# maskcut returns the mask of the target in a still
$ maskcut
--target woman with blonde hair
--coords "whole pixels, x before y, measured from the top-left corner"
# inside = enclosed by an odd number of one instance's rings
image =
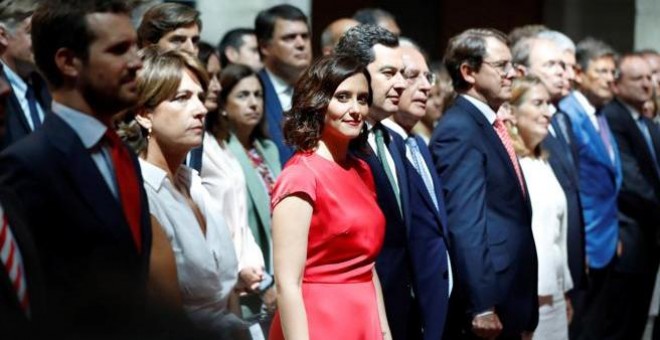
[[[527,76],[514,80],[512,87],[512,96],[509,107],[516,123],[510,130],[515,150],[519,157],[521,168],[525,178],[532,207],[532,229],[538,256],[538,280],[539,322],[534,334],[534,339],[568,339],[568,324],[571,311],[570,303],[565,295],[573,286],[568,264],[567,247],[567,206],[565,194],[547,160],[548,155],[541,147],[541,143],[547,135],[551,117],[548,105],[550,98],[547,90],[538,78]]]

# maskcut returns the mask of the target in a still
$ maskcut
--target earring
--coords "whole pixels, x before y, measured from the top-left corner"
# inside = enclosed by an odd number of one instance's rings
[[[228,115],[226,110],[222,110],[221,113],[221,115],[226,117]]]

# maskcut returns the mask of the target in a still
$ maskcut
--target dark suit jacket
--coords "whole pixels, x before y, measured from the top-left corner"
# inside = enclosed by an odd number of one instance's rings
[[[587,283],[585,253],[585,229],[582,213],[582,207],[579,195],[578,170],[578,157],[577,152],[571,143],[575,138],[573,134],[571,124],[567,114],[557,110],[552,119],[552,125],[556,135],[549,134],[542,143],[542,147],[549,152],[549,162],[557,179],[561,186],[566,197],[568,210],[567,219],[567,242],[568,262],[575,289],[585,289]]]
[[[424,339],[429,340],[435,340],[442,339],[448,308],[448,282],[447,243],[445,237],[446,233],[447,219],[442,191],[442,184],[434,168],[430,153],[424,141],[418,136],[414,136],[431,176],[435,190],[434,194],[438,203],[438,210],[435,206],[422,178],[406,156],[405,163],[408,176],[410,200],[410,216],[409,247],[412,261],[416,299],[420,308]]]
[[[90,337],[100,334],[119,334],[132,333],[141,327],[145,298],[146,279],[151,245],[151,229],[145,190],[140,186],[142,209],[141,225],[142,251],[138,253],[119,201],[113,196],[92,159],[79,138],[69,125],[56,115],[50,113],[41,128],[5,150],[0,156],[0,185],[10,188],[16,193],[27,211],[26,223],[32,234],[44,272],[49,334],[76,334]],[[137,160],[133,155],[133,161],[138,181],[143,183]]]
[[[420,326],[411,324],[411,313],[416,309],[411,293],[413,287],[411,261],[408,245],[408,234],[410,217],[402,216],[399,209],[394,191],[380,162],[375,151],[370,149],[366,151],[358,150],[354,152],[357,156],[366,161],[372,172],[374,179],[378,204],[385,216],[386,221],[385,240],[381,251],[376,261],[376,268],[382,288],[387,316],[391,332],[394,339],[408,339],[410,334],[420,333],[414,328]],[[404,164],[405,154],[402,154],[403,144],[402,138],[387,129],[389,136],[386,142],[396,168],[403,214],[409,216],[410,210],[409,206],[408,179]]]
[[[263,69],[257,74],[263,86],[264,92],[264,112],[267,122],[269,137],[277,146],[280,158],[281,164],[283,166],[293,154],[293,149],[284,143],[284,137],[282,128],[283,120],[283,110],[277,94],[271,81],[265,69]]]
[[[449,327],[463,327],[464,332],[471,330],[470,321],[474,315],[494,307],[503,325],[503,336],[519,336],[522,331],[534,331],[538,320],[537,275],[537,256],[531,228],[531,205],[528,197],[522,192],[517,175],[506,150],[494,129],[481,112],[465,98],[459,96],[437,125],[432,136],[430,148],[438,172],[443,182],[445,202],[447,208],[450,249],[455,271],[457,299],[452,298],[456,309],[465,316],[461,325],[449,323]]]
[[[42,274],[36,249],[30,233],[25,222],[25,214],[14,194],[5,188],[0,188],[0,202],[21,255],[29,300],[30,317],[29,320],[20,306],[18,299],[3,263],[0,260],[0,328],[4,336],[20,338],[36,336],[36,329],[43,320],[43,306],[44,300]]]
[[[603,108],[603,113],[606,117],[619,149],[621,157],[623,180],[618,199],[619,218],[620,224],[619,237],[623,245],[623,251],[616,265],[617,270],[628,272],[656,272],[658,253],[658,245],[656,236],[660,227],[660,178],[654,163],[658,164],[654,159],[643,136],[641,131],[628,109],[619,100],[615,99]],[[652,140],[656,154],[660,156],[660,134],[657,130],[652,128],[652,122],[646,118],[642,118],[647,124]]]
[[[8,146],[21,139],[32,132],[29,124],[15,94],[12,92],[4,101],[4,106],[6,111],[5,118],[6,123],[4,139],[0,143],[0,148],[4,149]],[[32,77],[33,85],[35,89],[35,93],[38,101],[45,113],[49,113],[52,100],[44,81],[36,72]],[[2,71],[1,75],[8,83],[5,71]]]

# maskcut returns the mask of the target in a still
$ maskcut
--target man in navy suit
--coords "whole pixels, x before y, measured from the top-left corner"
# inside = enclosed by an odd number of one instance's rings
[[[386,29],[372,25],[361,25],[349,29],[340,40],[335,49],[336,54],[353,56],[365,65],[370,75],[373,101],[367,121],[369,151],[355,150],[356,154],[368,163],[373,174],[376,187],[377,201],[386,218],[386,227],[384,245],[376,261],[376,268],[382,287],[388,322],[394,339],[418,339],[422,337],[421,329],[420,310],[417,305],[409,240],[410,224],[410,211],[408,177],[406,172],[403,141],[399,135],[391,132],[381,123],[397,111],[401,94],[406,87],[406,83],[402,76],[403,64],[397,37]]]
[[[36,71],[30,35],[30,27],[31,17],[37,3],[31,0],[6,2],[0,6],[0,43],[4,50],[1,56],[1,61],[3,68],[2,77],[12,86],[12,93],[3,99],[6,112],[6,131],[3,138],[0,142],[0,147],[3,148],[16,142],[40,127],[50,106],[51,99],[45,83]]]
[[[615,53],[606,43],[588,37],[577,44],[576,57],[578,64],[576,71],[576,90],[559,102],[559,109],[569,115],[574,135],[574,145],[578,153],[578,173],[579,191],[585,225],[585,241],[590,283],[588,290],[583,294],[574,297],[575,317],[570,329],[571,337],[582,339],[600,338],[609,319],[606,306],[612,297],[604,288],[616,260],[617,252],[621,250],[618,244],[619,225],[617,215],[617,198],[621,183],[621,161],[616,143],[602,109],[613,97],[612,88],[616,72]]]
[[[258,74],[264,88],[264,112],[268,125],[268,132],[271,139],[277,145],[282,165],[292,156],[293,150],[284,141],[282,129],[283,112],[290,110],[294,84],[310,64],[311,60],[311,48],[309,27],[307,18],[301,10],[291,5],[284,4],[275,6],[260,12],[255,19],[255,32],[264,67]]]
[[[145,328],[146,281],[151,245],[151,230],[147,202],[136,157],[118,140],[111,123],[113,116],[135,104],[137,100],[136,73],[142,64],[137,54],[136,35],[131,23],[130,10],[124,2],[95,0],[63,1],[53,0],[40,3],[32,18],[33,46],[37,65],[46,78],[53,95],[54,105],[41,128],[8,148],[0,156],[0,185],[13,191],[26,212],[25,224],[31,233],[43,271],[47,318],[40,329],[52,334],[86,338],[137,334]]]
[[[512,49],[513,60],[518,66],[522,74],[530,74],[539,78],[547,89],[550,96],[551,103],[549,108],[553,115],[548,135],[543,142],[543,148],[550,153],[549,162],[563,190],[567,200],[568,213],[567,220],[568,232],[567,239],[568,261],[575,289],[586,289],[586,265],[584,249],[584,221],[582,215],[582,207],[578,190],[577,162],[578,158],[572,143],[574,139],[571,125],[567,115],[556,108],[560,100],[570,92],[570,71],[564,61],[564,54],[571,51],[562,51],[554,41],[543,37],[522,38]],[[571,301],[567,298],[567,305],[571,311]]]
[[[404,66],[403,73],[408,85],[401,95],[398,112],[382,123],[405,140],[405,150],[400,151],[405,157],[406,171],[410,188],[409,193],[410,216],[408,237],[409,249],[413,270],[413,285],[416,299],[421,316],[423,339],[430,340],[442,340],[452,282],[450,263],[448,253],[448,243],[445,237],[447,223],[441,182],[434,169],[430,153],[426,144],[420,137],[411,133],[414,126],[426,113],[426,104],[431,88],[435,81],[434,74],[430,72],[423,55],[415,44],[402,38],[400,47]]]
[[[492,338],[496,337],[517,339],[528,336],[536,327],[538,320],[537,269],[536,251],[531,228],[531,207],[524,179],[503,122],[495,113],[511,96],[511,82],[516,73],[512,64],[507,38],[501,32],[490,29],[470,29],[450,39],[445,55],[445,63],[455,88],[459,94],[453,106],[449,108],[434,130],[430,145],[436,168],[442,180],[448,219],[447,223],[450,247],[456,282],[450,305],[451,313],[446,337],[451,339]]]
[[[618,199],[620,253],[604,289],[608,298],[609,313],[608,320],[616,320],[601,334],[602,338],[615,339],[641,339],[644,331],[653,290],[660,257],[660,249],[657,236],[660,231],[660,164],[657,159],[660,152],[660,132],[654,128],[651,120],[641,114],[644,104],[651,99],[653,92],[652,69],[641,54],[629,54],[621,57],[618,62],[618,74],[613,89],[616,98],[605,106],[603,110],[620,151],[623,180]]]

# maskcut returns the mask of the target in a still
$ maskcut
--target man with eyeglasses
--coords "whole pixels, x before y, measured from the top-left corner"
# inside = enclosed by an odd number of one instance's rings
[[[503,121],[496,113],[500,106],[511,98],[511,83],[516,74],[506,36],[498,31],[490,29],[469,29],[450,39],[444,61],[459,96],[438,123],[431,140],[430,147],[437,170],[442,180],[447,214],[448,237],[457,290],[452,294],[445,338],[453,339],[497,338],[510,339],[529,338],[538,323],[537,256],[531,228],[531,207],[524,178]]]
[[[571,328],[571,338],[582,339],[599,338],[609,319],[609,311],[601,304],[611,298],[610,294],[619,294],[623,292],[607,292],[603,289],[616,262],[617,254],[621,252],[621,248],[618,244],[619,234],[619,225],[617,217],[617,196],[622,183],[621,162],[617,145],[606,119],[601,110],[613,97],[612,90],[616,74],[615,51],[604,42],[587,37],[577,45],[576,56],[578,66],[576,72],[576,91],[560,101],[559,108],[570,117],[575,138],[573,143],[579,152],[577,161],[579,189],[585,226],[586,255],[589,274],[590,286],[585,294],[575,298],[576,319]]]
[[[435,82],[435,74],[430,71],[423,55],[415,44],[408,39],[400,38],[400,49],[404,66],[403,75],[407,85],[401,94],[397,112],[383,122],[392,132],[402,137],[405,142],[405,165],[409,186],[409,204],[415,209],[410,209],[409,248],[416,287],[415,291],[419,306],[424,339],[433,340],[442,338],[447,313],[449,296],[452,289],[452,280],[446,235],[447,222],[441,182],[434,169],[429,150],[422,138],[412,133],[413,127],[425,114],[430,91]]]

